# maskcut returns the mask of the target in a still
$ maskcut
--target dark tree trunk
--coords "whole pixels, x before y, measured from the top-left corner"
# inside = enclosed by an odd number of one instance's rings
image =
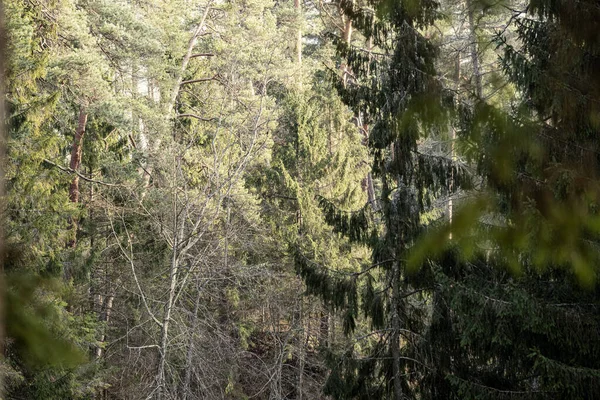
[[[5,120],[4,98],[5,82],[5,55],[6,35],[4,21],[4,10],[2,2],[0,0],[0,160],[4,162],[5,152],[4,154],[5,132],[4,122]],[[3,277],[5,255],[4,238],[4,231],[3,226],[0,226],[0,272],[3,272],[0,275],[0,354],[5,353],[2,344],[4,341],[4,312],[3,308],[4,304],[3,298],[4,292],[2,275]],[[4,171],[1,166],[5,164],[0,161],[0,196],[4,196]],[[4,398],[4,382],[1,375],[0,378],[0,398]]]
[[[85,106],[80,106],[78,121],[78,123],[72,145],[71,153],[70,168],[73,173],[73,178],[69,190],[69,198],[72,203],[79,203],[80,199],[79,180],[79,176],[77,173],[81,165],[83,141],[88,117],[87,111]],[[74,218],[69,218],[70,228],[73,233],[67,244],[67,247],[75,247],[77,240],[77,235],[78,223]]]
[[[81,164],[83,140],[84,138],[88,115],[85,107],[81,105],[79,113],[78,124],[72,145],[70,165],[70,169],[77,172]],[[79,197],[80,193],[79,188],[79,176],[75,174],[71,183],[69,193],[70,202],[79,203]]]

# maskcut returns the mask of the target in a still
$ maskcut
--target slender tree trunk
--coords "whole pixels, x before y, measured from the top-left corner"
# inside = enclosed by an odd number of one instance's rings
[[[187,400],[190,389],[191,378],[193,366],[194,344],[194,334],[197,328],[198,316],[200,301],[200,289],[198,289],[193,315],[192,314],[191,332],[188,338],[188,347],[186,356],[185,373],[181,396],[181,400]]]
[[[373,181],[371,172],[368,172],[366,177],[367,191],[368,201],[373,210],[376,211],[380,208],[375,197],[375,193]],[[373,48],[373,39],[374,38],[370,37],[367,42],[367,49],[369,53],[369,64],[367,70],[367,74],[370,74],[370,65],[372,58],[371,52]],[[362,129],[364,134],[365,145],[368,146],[370,129],[368,124],[364,121]]]
[[[372,208],[376,211],[378,210],[378,205],[376,200],[375,195],[374,185],[371,172],[368,172],[366,178],[367,191],[368,201]]]
[[[131,110],[132,125],[131,137],[135,148],[147,157],[148,149],[148,139],[144,129],[143,120],[136,114],[134,106]],[[138,90],[139,84],[138,74],[141,70],[134,59],[131,66],[131,97],[135,102],[139,96]],[[142,200],[146,195],[146,190],[150,185],[151,176],[146,162],[140,160],[140,167],[138,168],[138,172],[143,179],[144,184],[143,187],[144,189],[141,194]],[[153,100],[153,96],[150,80],[148,78],[148,91],[147,96]]]
[[[102,312],[100,316],[100,321],[104,323],[103,331],[100,339],[100,343],[104,344],[106,340],[108,327],[107,326],[110,321],[110,317],[113,309],[114,294],[109,294],[111,295],[106,296],[103,306]],[[102,346],[98,346],[96,350],[96,359],[102,358],[103,350]]]
[[[161,400],[164,395],[166,387],[166,377],[165,372],[168,353],[168,337],[172,311],[176,294],[177,283],[179,267],[179,254],[178,250],[180,239],[180,233],[186,220],[182,219],[181,227],[179,223],[178,206],[178,197],[176,189],[173,199],[173,244],[169,280],[168,298],[165,304],[162,324],[161,329],[161,337],[159,347],[159,359],[157,375],[157,399]],[[174,186],[177,180],[180,164],[178,157],[174,167],[173,180]]]
[[[221,324],[226,325],[230,317],[230,312],[231,308],[228,294],[229,284],[225,282],[230,278],[229,257],[229,235],[231,211],[230,209],[231,205],[230,197],[223,200],[226,202],[226,215],[224,235],[223,242],[224,242],[223,263],[221,271],[222,277],[227,280],[220,286],[220,295],[221,311],[219,320]]]
[[[77,172],[81,164],[83,140],[84,138],[88,115],[85,106],[81,106],[79,111],[78,124],[72,145],[70,165],[70,169]],[[70,187],[69,194],[70,201],[78,204],[80,195],[79,186],[79,176],[75,173]]]
[[[335,315],[330,312],[329,314],[330,322],[330,343],[335,344],[336,342],[336,323]]]
[[[376,200],[375,196],[375,192],[374,185],[371,172],[368,172],[363,181],[363,188],[366,189],[367,195],[368,203],[374,211],[377,211],[379,207]],[[361,130],[364,136],[363,142],[365,146],[368,146],[369,134],[369,125],[365,123],[362,126]]]
[[[451,172],[449,187],[448,215],[449,219],[449,223],[451,224],[453,220],[453,194],[455,182],[454,167]],[[454,77],[456,90],[457,94],[459,92],[461,73],[461,55],[460,50],[457,55],[456,63],[455,68],[455,75]],[[455,153],[456,129],[453,124],[451,127],[451,158],[454,163],[456,158]],[[451,240],[453,236],[451,231],[449,234],[449,239]]]
[[[302,328],[301,333],[301,338],[299,348],[299,369],[298,382],[297,393],[298,393],[297,400],[303,400],[304,373],[305,365],[305,356],[307,340],[307,331],[305,327],[304,321],[305,319],[303,295],[300,295],[299,301],[300,303],[299,323]]]
[[[368,172],[362,182],[362,187],[367,193],[368,204],[372,207],[373,210],[377,211],[378,205],[376,201],[373,181],[371,172]],[[363,135],[363,144],[368,147],[370,127],[368,123],[366,123],[364,114],[361,111],[356,118],[360,130]],[[347,44],[350,45],[352,26],[350,21],[350,25],[346,26],[343,36],[344,40],[347,40]],[[373,46],[373,39],[369,38],[366,44],[369,55],[369,65],[367,68],[367,76],[370,72],[371,52]],[[344,66],[344,79],[343,83],[345,88],[347,82],[345,78],[348,72],[349,72],[346,66]],[[348,24],[349,18],[347,22]]]
[[[375,211],[379,208],[376,201],[373,181],[371,173],[369,171],[363,180],[362,187],[367,193],[368,202]],[[342,39],[349,47],[351,43],[353,30],[352,22],[351,18],[342,14],[342,18],[344,26],[342,34]],[[365,146],[368,146],[369,134],[370,129],[367,123],[363,123],[365,117],[360,113],[354,117],[358,122],[358,127],[363,135],[363,142]],[[350,72],[349,68],[345,62],[340,67],[342,74],[342,78],[343,86],[346,87],[348,82],[348,76]],[[371,60],[371,56],[370,52],[373,46],[373,41],[370,37],[367,42],[367,49],[369,52],[369,64]],[[367,75],[370,71],[370,64],[368,67]]]
[[[352,38],[352,34],[353,30],[352,21],[350,17],[344,16],[342,13],[342,17],[344,25],[344,29],[342,33],[342,39],[347,46],[351,46],[350,45]],[[346,87],[348,78],[349,71],[348,66],[344,61],[340,67],[342,72],[342,76],[343,86]]]
[[[173,251],[170,269],[168,298],[165,306],[163,319],[161,329],[161,338],[159,346],[159,352],[160,352],[157,375],[157,397],[159,400],[163,398],[165,391],[166,380],[165,371],[168,352],[168,338],[172,309],[174,305],[179,268],[179,256],[178,252],[180,227],[178,223],[179,216],[177,210],[177,194],[175,193],[173,205],[173,216],[174,220],[173,233]],[[192,56],[195,45],[204,28],[206,19],[210,11],[213,0],[209,0],[203,14],[190,39],[180,68],[170,94],[170,97],[165,109],[167,117],[171,117],[174,109],[186,69]],[[180,160],[178,160],[173,179],[174,184],[176,181]],[[185,222],[182,218],[181,229]],[[156,146],[160,145],[158,140]]]
[[[474,9],[472,0],[466,0],[466,4],[468,16],[469,26],[469,34],[470,50],[471,60],[473,67],[473,73],[475,81],[476,96],[481,99],[483,92],[482,83],[482,79],[479,62],[478,47],[478,43],[476,33],[476,28],[474,18]]]
[[[205,10],[188,43],[188,46],[175,82],[172,88],[170,97],[166,109],[166,113],[167,117],[171,117],[180,89],[183,78],[189,62],[192,57],[193,51],[198,39],[204,28],[206,19],[211,9],[213,0],[210,0],[206,6]]]
[[[170,281],[168,297],[165,307],[161,330],[161,338],[159,348],[160,355],[157,380],[158,388],[158,393],[157,397],[159,400],[163,398],[166,387],[166,374],[165,376],[166,363],[168,352],[168,339],[173,303],[176,293],[176,285],[179,266],[178,262],[176,249],[178,241],[177,240],[177,233],[175,234],[174,249],[171,264],[169,281]]]
[[[5,47],[7,42],[4,19],[4,9],[3,4],[0,0],[0,197],[4,197],[4,172],[5,150],[5,107],[5,59],[6,51]],[[4,328],[5,324],[4,317],[4,282],[3,278],[4,272],[5,246],[4,229],[3,225],[0,225],[0,354],[4,354]],[[0,398],[4,398],[4,385],[3,374],[0,374]]]
[[[79,112],[78,123],[72,145],[71,152],[70,169],[73,171],[78,171],[81,164],[83,142],[88,116],[86,106],[81,105]],[[75,172],[69,189],[69,198],[72,203],[79,203],[80,199],[79,181],[79,177]],[[67,243],[68,247],[75,247],[77,239],[78,222],[73,219],[70,220],[71,229],[73,233],[71,240]]]
[[[94,268],[91,273],[89,290],[90,298],[90,308],[97,317],[98,321],[102,321],[102,313],[104,302],[104,298],[102,294],[102,290],[99,281],[100,280],[98,276],[101,272],[100,268]],[[98,348],[94,346],[90,348],[90,355],[93,357],[97,357],[98,352]],[[100,396],[97,398],[101,398]]]
[[[396,262],[393,267],[392,281],[392,332],[390,345],[393,361],[393,380],[394,400],[403,400],[403,392],[401,379],[400,350],[400,331],[401,327],[400,312],[400,265]]]
[[[171,89],[169,98],[164,109],[166,119],[168,118],[174,117],[173,113],[180,90],[184,75],[189,63],[189,62],[193,55],[193,51],[198,39],[202,32],[205,26],[206,19],[211,9],[213,0],[209,0],[198,24],[194,30],[189,40],[186,52],[172,88]],[[145,188],[149,187],[151,175],[153,170],[153,165],[144,165],[144,178]],[[159,139],[153,143],[151,147],[154,151],[158,151],[162,141]],[[142,194],[142,199],[146,194],[145,190]]]
[[[329,339],[329,322],[328,313],[323,311],[319,311],[319,316],[318,335],[319,345],[326,348],[330,346]]]
[[[301,0],[294,0],[294,6],[296,11],[298,22],[298,26],[296,34],[296,41],[295,45],[296,55],[296,62],[298,66],[298,76],[297,81],[298,87],[301,91],[303,84],[302,67],[302,31],[301,27],[302,9],[302,5]]]
[[[299,25],[297,31],[296,43],[295,47],[296,51],[296,60],[299,66],[302,64],[302,30],[300,24]],[[296,10],[297,14],[298,20],[300,20],[302,16],[302,7],[301,0],[294,0],[294,6]]]

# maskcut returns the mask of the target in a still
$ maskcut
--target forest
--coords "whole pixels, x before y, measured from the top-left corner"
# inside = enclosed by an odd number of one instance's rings
[[[29,400],[346,400],[393,400],[600,399],[600,0],[1,0],[0,5],[1,245],[0,399]]]

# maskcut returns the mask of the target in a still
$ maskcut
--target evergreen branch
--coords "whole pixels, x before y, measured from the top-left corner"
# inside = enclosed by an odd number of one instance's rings
[[[110,187],[123,187],[123,185],[121,184],[110,183],[93,179],[88,177],[73,169],[68,167],[64,167],[53,162],[47,159],[43,159],[43,163],[44,162],[52,166],[57,168],[62,171],[67,173],[76,175],[85,181],[102,185]]]
[[[497,303],[505,305],[509,305],[514,304],[510,301],[504,300],[491,297],[484,294],[459,282],[456,280],[451,280],[454,284],[462,288],[467,291],[475,294],[483,298],[487,301],[491,301],[493,303]]]
[[[298,201],[298,198],[296,197],[288,196],[277,194],[266,194],[262,196],[266,198],[278,198],[285,199],[289,200]]]
[[[28,3],[37,10],[41,11],[41,14],[46,18],[50,20],[55,23],[58,23],[56,16],[51,13],[47,8],[45,5],[38,1],[31,0],[27,0],[27,4]]]
[[[215,56],[214,54],[210,53],[199,53],[197,54],[193,54],[189,57],[191,58],[204,57],[211,57]]]
[[[424,291],[429,290],[433,290],[434,288],[434,286],[430,286],[428,287],[427,287],[416,289],[412,291],[401,295],[400,298],[401,299],[406,298]]]
[[[296,253],[296,254],[301,257],[305,261],[310,264],[314,266],[336,274],[348,277],[355,277],[361,274],[361,272],[351,272],[353,273],[336,270],[332,268],[327,267],[312,260],[307,257],[298,249],[297,248]]]
[[[221,82],[219,77],[218,74],[217,74],[212,77],[208,78],[202,78],[190,80],[183,81],[179,84],[182,86],[188,84],[198,83],[203,82],[213,81],[217,81]]]
[[[371,265],[365,269],[359,272],[352,273],[351,275],[357,277],[368,272],[373,269],[377,267],[390,262],[397,261],[396,259],[390,259],[382,261],[381,261]]]
[[[434,368],[414,358],[409,357],[405,356],[393,357],[386,356],[384,357],[371,357],[355,358],[355,360],[360,361],[381,360],[392,360],[396,359],[408,361],[411,361],[424,367],[429,370],[433,371],[435,369]]]
[[[208,118],[202,117],[198,115],[189,113],[185,113],[187,114],[181,114],[177,115],[177,118],[185,118],[187,117],[196,119],[202,121],[206,122],[215,121],[218,119],[213,117],[212,118]]]
[[[453,163],[459,165],[465,165],[461,161],[448,156],[449,155],[433,154],[429,154],[418,151],[412,151],[418,156],[431,158],[451,163]]]
[[[322,207],[326,205],[330,205],[335,208],[336,213],[348,214],[356,214],[365,212],[366,206],[364,206],[357,210],[343,210],[336,207],[335,206],[332,201],[331,201],[325,197],[320,195],[316,195],[315,198],[316,198],[318,202],[322,204]]]
[[[468,379],[461,378],[455,375],[449,375],[454,379],[461,381],[466,384],[476,386],[486,390],[493,391],[499,393],[508,394],[512,395],[513,394],[523,394],[544,393],[557,393],[550,391],[528,390],[516,390],[500,389],[489,386],[479,383],[467,380]]]
[[[390,56],[389,54],[372,50],[367,49],[353,44],[343,43],[347,50],[359,53],[365,53],[372,56],[376,56],[382,58],[389,58]],[[329,35],[334,38],[337,41],[341,41],[342,39],[339,35],[332,33]]]
[[[550,303],[549,306],[556,307],[596,307],[600,306],[600,304],[590,303]]]
[[[545,356],[538,351],[534,351],[533,355],[544,363],[548,365],[561,371],[577,372],[579,375],[583,374],[584,376],[597,378],[600,377],[600,370],[595,368],[573,366],[561,361],[551,358]]]
[[[385,328],[387,329],[382,329],[376,330],[361,336],[355,337],[353,340],[358,342],[366,339],[372,336],[377,335],[378,335],[389,332],[393,329],[390,328]]]

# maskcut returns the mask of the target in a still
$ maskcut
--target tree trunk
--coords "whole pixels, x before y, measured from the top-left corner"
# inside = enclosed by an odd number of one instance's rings
[[[70,165],[70,169],[77,172],[81,164],[83,140],[85,133],[88,115],[85,106],[81,106],[79,111],[78,124],[72,145]],[[69,194],[70,201],[74,203],[78,203],[80,194],[79,187],[79,176],[75,173],[70,187]]]
[[[178,259],[179,233],[177,206],[177,195],[175,194],[173,209],[174,224],[173,231],[173,251],[170,269],[168,298],[165,306],[163,319],[161,329],[161,338],[159,348],[159,359],[157,375],[157,399],[162,399],[164,395],[166,381],[165,370],[168,351],[168,342],[169,328],[174,300],[176,295],[176,290],[179,265]],[[193,54],[193,50],[204,27],[206,19],[211,9],[212,0],[209,0],[205,10],[188,43],[188,46],[182,62],[181,67],[171,91],[169,101],[166,106],[166,117],[171,117],[174,109],[186,69]],[[176,181],[177,173],[176,169],[174,176],[174,184]],[[159,146],[158,142],[155,146]],[[184,223],[182,220],[182,227]]]
[[[390,344],[391,348],[393,367],[393,380],[394,400],[403,400],[403,394],[401,378],[400,351],[400,331],[401,327],[400,312],[400,265],[396,262],[393,267],[392,280],[392,332]]]
[[[476,28],[474,18],[474,9],[472,0],[466,0],[467,11],[468,15],[469,27],[469,35],[470,49],[471,59],[473,66],[473,73],[475,81],[476,97],[481,98],[482,96],[482,80],[479,62],[478,50],[478,46],[476,32]]]
[[[179,265],[179,244],[185,222],[185,217],[182,218],[181,226],[179,223],[178,204],[177,190],[175,190],[173,201],[173,242],[171,264],[170,268],[168,297],[165,305],[161,330],[161,337],[159,347],[159,359],[157,375],[157,399],[161,400],[164,395],[166,381],[165,370],[168,351],[168,337],[172,311],[176,294]],[[180,160],[178,157],[175,166],[173,176],[173,184],[176,184],[180,165]]]
[[[375,197],[375,193],[373,181],[371,172],[368,172],[366,177],[367,191],[368,201],[370,205],[374,211],[379,211],[379,206]],[[363,116],[363,124],[362,128],[364,136],[365,144],[368,147],[370,129],[368,123],[365,122]],[[374,38],[370,37],[367,42],[367,49],[369,53],[369,64],[367,70],[367,74],[370,74],[370,69],[372,57],[371,53],[373,46],[373,39]]]
[[[302,9],[302,5],[301,0],[294,0],[294,6],[296,11],[298,26],[296,34],[296,41],[295,45],[296,55],[296,61],[298,68],[298,73],[297,84],[299,89],[302,90],[303,82],[303,77],[301,65],[302,65],[302,31],[301,27]]]
[[[193,361],[194,341],[194,334],[197,328],[198,316],[200,301],[201,294],[200,289],[198,289],[193,316],[192,314],[191,332],[188,339],[188,347],[186,356],[185,373],[181,396],[182,400],[187,400],[189,392],[190,385],[193,366],[192,361]]]
[[[5,151],[5,109],[5,64],[5,48],[7,41],[4,20],[4,12],[3,3],[0,1],[0,162],[0,197],[4,197],[4,171]],[[0,354],[4,354],[4,328],[5,324],[4,319],[4,285],[3,278],[5,253],[4,228],[2,224],[0,227],[0,272],[2,272],[0,275]],[[0,398],[4,398],[4,377],[0,373]]]
[[[176,100],[178,96],[185,71],[193,54],[193,50],[204,27],[206,19],[210,10],[211,10],[212,0],[210,0],[207,5],[205,10],[188,43],[186,54],[184,56],[179,73],[171,91],[171,95],[166,108],[166,113],[167,117],[170,117],[175,105]]]
[[[319,345],[324,348],[328,348],[330,346],[329,339],[329,322],[328,313],[319,310],[319,316],[318,337]]]
[[[168,341],[169,329],[173,304],[176,293],[176,285],[179,266],[176,249],[178,241],[175,239],[173,247],[174,247],[170,270],[168,299],[165,305],[164,315],[161,330],[161,338],[159,350],[160,354],[157,377],[158,393],[157,397],[159,400],[163,398],[166,382],[165,372],[168,349]]]
[[[368,172],[364,179],[362,185],[367,194],[368,203],[375,212],[379,209],[375,196],[375,191],[371,172]],[[366,123],[363,113],[361,112],[356,119],[358,120],[360,130],[363,135],[363,144],[368,147],[369,141],[369,135],[370,129],[368,123]],[[369,64],[367,68],[367,76],[370,72],[371,52],[373,46],[373,39],[369,38],[366,44],[369,55]],[[349,30],[348,35],[351,35],[351,25],[345,29]],[[350,36],[348,36],[348,40],[347,44],[349,45]],[[344,81],[344,86],[346,85],[346,81]]]
[[[83,142],[88,116],[86,107],[82,105],[79,111],[78,123],[72,145],[71,154],[70,169],[76,173],[79,169],[81,164]],[[79,180],[79,176],[74,172],[72,181],[69,190],[69,198],[72,203],[79,203],[80,199]],[[71,230],[73,231],[73,235],[71,239],[68,243],[68,247],[75,247],[77,239],[76,237],[78,224],[76,220],[70,219]]]
[[[302,31],[299,23],[297,31],[296,43],[295,47],[296,51],[296,60],[299,66],[302,62]],[[297,15],[299,21],[302,15],[302,7],[301,0],[294,0],[294,5]]]
[[[299,323],[302,328],[301,331],[301,339],[299,345],[298,358],[299,356],[299,372],[298,376],[297,399],[299,400],[303,400],[304,373],[305,367],[305,358],[306,348],[308,333],[304,323],[305,318],[304,307],[303,295],[301,293],[299,300],[300,304]]]
[[[453,194],[455,182],[454,169],[453,167],[451,174],[449,185],[448,217],[450,225],[453,221]],[[459,91],[461,74],[461,55],[460,50],[457,55],[454,80],[455,80],[456,93],[460,92]],[[454,125],[452,125],[450,135],[451,133],[451,158],[454,163],[456,158],[455,153],[456,129]],[[453,237],[450,231],[449,236],[450,241]]]
[[[104,323],[103,331],[100,339],[100,343],[104,344],[106,340],[107,334],[108,325],[112,311],[114,298],[114,293],[106,297],[103,305],[103,309],[100,317],[100,321]],[[102,355],[103,351],[102,346],[98,346],[96,350],[96,359],[100,359]]]
[[[374,186],[371,172],[368,172],[366,178],[367,190],[368,202],[374,211],[378,211],[379,207],[376,200]]]
[[[344,24],[344,29],[342,33],[342,39],[345,44],[349,47],[351,42],[352,36],[353,27],[352,25],[352,21],[350,17],[344,16],[342,13],[342,17]],[[342,76],[343,86],[346,87],[347,83],[348,74],[349,72],[347,64],[343,62],[340,67],[342,72]]]

